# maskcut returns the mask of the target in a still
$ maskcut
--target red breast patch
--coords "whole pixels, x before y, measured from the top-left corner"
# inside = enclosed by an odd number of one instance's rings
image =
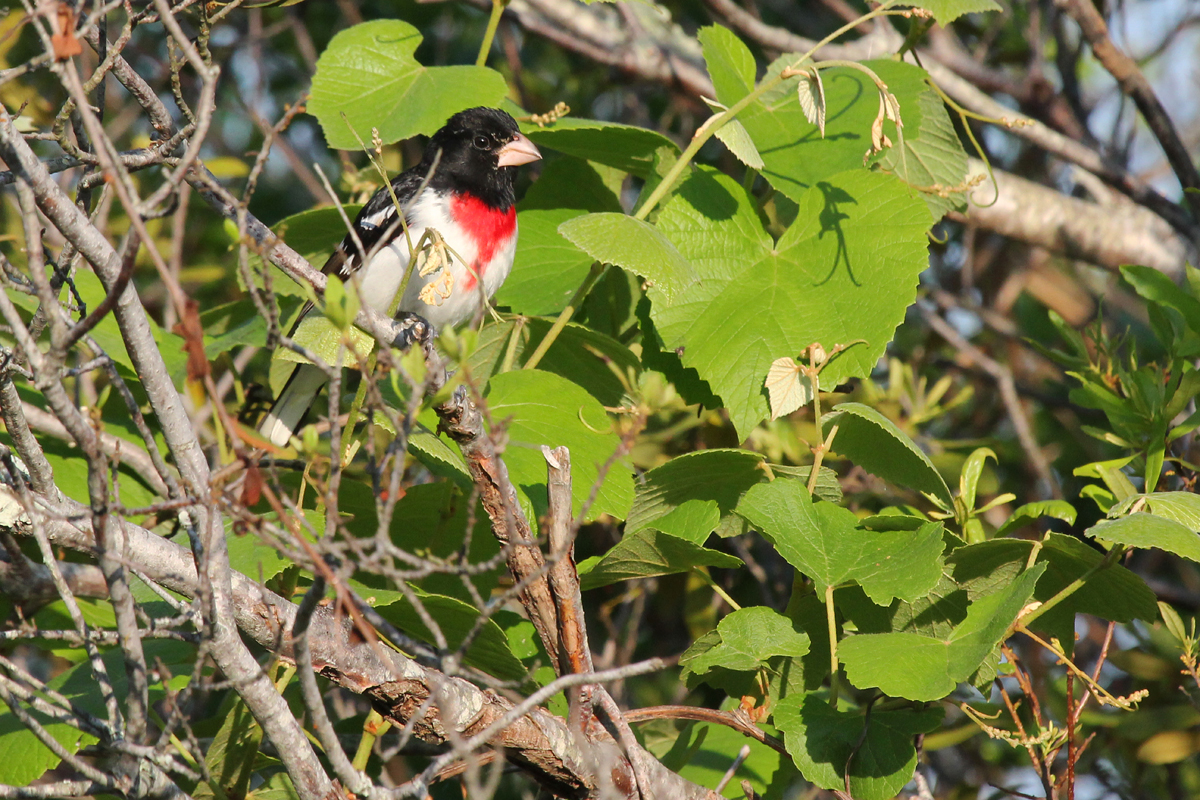
[[[465,287],[469,291],[475,287],[477,275],[482,275],[498,250],[506,244],[515,231],[517,217],[515,207],[511,206],[505,211],[490,206],[476,196],[466,193],[453,195],[450,204],[450,213],[454,220],[473,241],[476,246],[477,258],[471,266],[474,273],[467,279]]]

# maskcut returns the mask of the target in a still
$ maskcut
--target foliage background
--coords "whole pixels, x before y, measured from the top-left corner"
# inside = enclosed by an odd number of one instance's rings
[[[990,589],[1016,576],[1029,544],[1049,528],[1064,536],[1047,549],[1088,564],[1083,536],[1123,494],[1121,478],[1088,465],[1133,455],[1123,475],[1134,495],[1163,454],[1169,460],[1162,490],[1193,490],[1190,371],[1200,330],[1188,297],[1156,276],[1182,280],[1197,230],[1179,181],[1130,97],[1095,60],[1063,4],[1017,3],[994,14],[969,14],[924,34],[921,56],[1104,158],[1107,184],[1022,129],[947,117],[960,143],[976,134],[1014,203],[953,212],[932,231],[917,303],[892,310],[900,328],[869,378],[827,386],[823,406],[855,401],[878,411],[929,455],[926,477],[902,454],[892,475],[874,454],[887,434],[866,430],[858,453],[837,449],[823,463],[837,471],[841,504],[861,518],[888,509],[938,511],[916,488],[959,487],[960,474],[976,474],[974,518],[949,514],[967,540],[1019,533],[977,576]],[[620,264],[621,255],[592,249],[621,239],[609,230],[558,237],[559,225],[586,212],[629,212],[670,153],[686,145],[711,112],[698,95],[707,74],[698,54],[728,53],[735,85],[741,50],[712,29],[685,47],[703,26],[734,19],[722,2],[664,4],[676,30],[649,4],[573,5],[556,19],[549,6],[513,1],[487,61],[503,77],[510,102],[535,113],[566,102],[573,115],[657,132],[582,134],[521,179],[522,263],[554,263],[557,274],[515,274],[497,300],[502,310],[553,317],[597,258]],[[807,410],[758,424],[767,407],[758,385],[719,404],[666,353],[652,353],[637,278],[610,268],[545,360],[536,383],[493,377],[487,406],[516,442],[572,433],[578,512],[600,465],[623,437],[638,478],[684,454],[743,446],[784,467],[807,467],[823,434]],[[462,3],[342,2],[231,9],[210,31],[211,60],[223,67],[202,159],[228,187],[244,187],[267,131],[309,91],[308,111],[323,114],[318,62],[340,33],[373,19],[401,19],[423,36],[413,55],[422,66],[473,64],[488,23],[488,10]],[[1195,686],[1178,674],[1180,643],[1145,607],[1141,584],[1084,600],[1053,628],[1084,666],[1106,653],[1100,682],[1120,696],[1148,688],[1150,697],[1133,713],[1084,712],[1079,737],[1096,736],[1074,769],[1077,796],[1189,796],[1200,791]],[[584,601],[598,668],[680,655],[715,631],[733,602],[803,617],[788,565],[762,537],[714,538],[706,567],[647,577],[645,554],[635,555],[636,579],[601,587],[603,571],[584,574]],[[235,415],[270,381],[269,326],[248,298],[236,261],[236,228],[186,188],[171,213],[145,223],[175,280],[198,303],[217,394]],[[301,112],[274,141],[246,208],[316,263],[344,228],[332,210],[292,216],[329,203],[321,172],[346,202],[362,202],[379,182],[365,155],[331,150],[316,117]],[[922,771],[938,797],[1048,792],[1045,777],[1065,775],[1066,752],[1039,772],[1026,750],[987,736],[954,709],[945,720],[897,722],[898,741],[920,733]],[[420,432],[413,444],[424,456],[390,525],[398,546],[423,555],[450,558],[462,531],[474,525],[470,561],[487,561],[496,552],[472,503],[469,476]],[[1118,46],[1134,52],[1193,154],[1198,116],[1186,76],[1195,73],[1194,8],[1179,3],[1133,3],[1105,10]],[[679,704],[715,707],[754,694],[751,670],[698,681],[695,661],[610,687],[623,708]],[[743,739],[720,726],[683,727],[662,722],[636,726],[645,746],[683,776],[710,788],[733,759]],[[1134,550],[1123,565],[1187,620],[1196,613],[1200,576],[1185,544]],[[1067,673],[1046,650],[1017,635],[1005,657],[1022,665],[1029,685],[1007,685],[1061,725],[1067,711]],[[638,530],[634,517],[619,525],[635,489],[617,476],[604,484],[579,535],[577,559],[586,564]],[[482,378],[528,358],[551,323],[532,319],[514,334],[511,320],[456,343]],[[12,644],[6,656],[66,685],[83,680],[82,651],[31,638],[16,593],[8,588]],[[50,130],[66,96],[57,75],[44,69],[4,75],[0,100],[32,130]],[[533,633],[506,610],[479,636],[473,656],[499,677],[516,677],[539,656]],[[764,2],[743,8],[768,26],[817,39],[868,9],[833,1],[809,6]],[[427,576],[419,588],[447,597],[437,619],[454,646],[470,625],[469,608],[498,581],[498,572],[466,586],[452,575]],[[124,55],[169,102],[171,49],[160,25],[136,28]],[[251,537],[229,537],[233,566],[281,591],[297,586],[296,568]],[[742,525],[728,501],[693,490],[699,504],[642,522],[660,533]],[[152,128],[115,82],[104,98],[106,131],[120,151],[148,146]],[[776,236],[810,212],[797,187],[773,195],[761,178],[751,185],[760,206],[740,209]],[[236,702],[230,693],[211,692],[191,709],[201,756],[218,740],[255,741],[218,725]],[[763,747],[744,766],[758,792],[819,792]],[[87,463],[70,446],[39,436],[60,488],[79,502],[89,498]],[[131,432],[126,409],[104,378],[75,380],[76,403],[95,408],[109,433]],[[145,248],[132,278],[145,307],[164,333],[179,317]],[[0,23],[0,50],[9,70],[34,60],[44,47],[16,7]],[[368,532],[379,512],[361,461],[343,476],[337,505]],[[688,180],[718,182],[734,197],[746,170],[726,145],[712,139],[695,159],[709,169]],[[398,627],[421,638],[419,614],[381,573],[359,577]],[[513,448],[504,454],[518,488],[544,483],[544,460],[536,450]],[[202,394],[190,409],[213,464],[230,463]],[[151,507],[160,496],[129,468],[121,469],[119,499],[128,508]],[[8,259],[24,264],[22,216],[11,192],[3,205]],[[1057,521],[1009,518],[1025,503],[1063,498],[1074,511]],[[879,67],[905,111],[933,114],[944,106],[918,104],[919,80],[903,95],[904,75]],[[379,159],[391,173],[418,160],[418,141],[384,144]],[[339,730],[357,733],[368,709],[346,694],[334,702]],[[20,757],[2,782],[21,787],[58,762]],[[631,402],[626,369],[641,366],[637,413],[616,414],[616,435],[604,433],[606,412]],[[862,596],[844,597],[841,622],[869,633],[871,606]],[[428,763],[417,756],[372,760],[397,784]],[[751,354],[718,333],[704,356],[744,365]],[[687,187],[654,214],[659,229],[679,232]],[[1098,212],[1112,238],[1094,246],[1069,224]],[[758,77],[782,49],[744,35]],[[35,609],[40,629],[72,628],[60,602]],[[184,387],[185,357],[165,332],[163,354],[177,386]],[[110,200],[104,231],[115,243],[130,227],[122,206]],[[852,157],[860,158],[873,105],[831,132],[859,131]],[[623,33],[606,49],[579,33],[583,19]],[[766,157],[772,118],[746,114],[744,123]],[[81,270],[75,286],[90,309],[105,295],[100,282]],[[879,234],[849,215],[850,247],[874,245]],[[907,601],[937,591],[935,575],[895,591]],[[285,319],[302,292],[281,278],[276,285]],[[899,193],[857,210],[865,221],[908,198]],[[89,601],[90,625],[113,626],[111,606]],[[94,332],[106,350],[123,352],[115,325]],[[729,106],[739,95],[714,72],[715,99]],[[278,490],[296,492],[300,473],[274,472]],[[445,113],[388,134],[428,133]],[[578,161],[603,144],[615,150],[596,167]],[[521,496],[533,520],[547,511],[531,490]],[[201,87],[185,69],[179,90],[194,101]],[[576,357],[587,344],[617,372]],[[908,246],[922,246],[926,222],[915,218]],[[505,777],[500,793],[526,792],[530,783]],[[652,315],[663,342],[670,345],[671,319]],[[53,141],[34,142],[42,159],[62,154]],[[167,648],[164,663],[191,666],[187,655]],[[800,357],[805,330],[783,339]],[[140,392],[132,362],[116,368]],[[834,332],[819,336],[826,347],[851,341]],[[1124,263],[1149,263],[1159,271],[1117,270]],[[1123,199],[1120,182],[1127,179],[1140,206]],[[769,655],[801,659],[800,645]],[[749,522],[769,533],[766,511]],[[756,244],[728,233],[733,248]],[[742,300],[751,319],[763,306]],[[1094,324],[1086,343],[1073,331]],[[847,38],[870,37],[869,23]],[[994,458],[969,458],[984,446]],[[1172,422],[1182,434],[1166,444]]]

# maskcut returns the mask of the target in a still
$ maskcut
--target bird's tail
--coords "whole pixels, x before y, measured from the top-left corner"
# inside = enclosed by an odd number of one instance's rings
[[[259,432],[277,446],[282,447],[286,446],[294,432],[312,404],[316,395],[327,380],[325,373],[316,367],[308,364],[300,364],[295,368],[271,409],[258,427]]]

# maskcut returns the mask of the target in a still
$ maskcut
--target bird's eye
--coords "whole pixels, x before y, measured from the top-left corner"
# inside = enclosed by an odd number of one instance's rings
[[[490,141],[488,137],[480,135],[474,138],[473,144],[477,149],[484,150],[490,149]]]

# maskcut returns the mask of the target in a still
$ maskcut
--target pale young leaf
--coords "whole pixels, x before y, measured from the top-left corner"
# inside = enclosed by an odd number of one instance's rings
[[[811,402],[814,395],[814,389],[811,379],[803,373],[804,367],[798,364],[791,357],[782,357],[771,363],[765,382],[768,393],[772,420],[786,415]]]
[[[824,89],[819,70],[813,69],[801,74],[797,87],[799,103],[805,116],[810,123],[817,125],[823,139],[825,134],[826,106]]]

